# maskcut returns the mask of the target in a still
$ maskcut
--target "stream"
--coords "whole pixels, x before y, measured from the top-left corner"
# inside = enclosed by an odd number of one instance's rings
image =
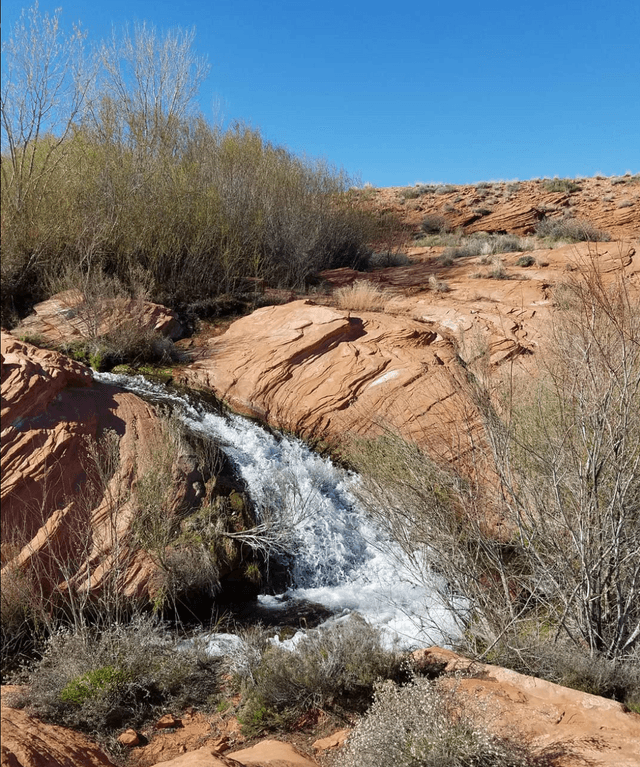
[[[402,650],[436,644],[447,645],[460,633],[450,613],[438,597],[436,577],[416,555],[411,565],[398,545],[373,523],[361,506],[354,492],[359,480],[358,476],[334,465],[330,460],[315,453],[303,442],[290,436],[271,433],[254,422],[240,416],[214,413],[191,398],[137,376],[94,373],[95,379],[133,392],[148,400],[169,403],[189,430],[214,439],[235,465],[244,480],[259,515],[277,515],[276,522],[289,551],[291,584],[284,593],[275,596],[264,594],[258,597],[260,610],[281,611],[295,609],[295,602],[307,601],[321,605],[333,614],[330,620],[341,620],[355,611],[380,629],[389,645],[395,641]]]

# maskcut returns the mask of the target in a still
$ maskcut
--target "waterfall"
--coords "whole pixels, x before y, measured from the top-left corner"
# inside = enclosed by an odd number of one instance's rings
[[[276,513],[280,524],[288,527],[289,548],[293,558],[291,585],[284,594],[276,596],[263,595],[258,598],[264,606],[279,606],[285,601],[305,599],[322,605],[341,617],[356,611],[404,649],[448,643],[460,633],[451,614],[438,596],[436,575],[431,573],[419,554],[410,562],[399,546],[374,524],[361,507],[354,492],[359,480],[357,476],[336,466],[327,458],[319,456],[301,441],[286,435],[274,435],[252,421],[236,415],[219,415],[192,403],[189,399],[141,377],[95,373],[96,380],[121,387],[145,397],[172,403],[177,415],[190,430],[215,440],[234,463],[245,482],[258,513]]]

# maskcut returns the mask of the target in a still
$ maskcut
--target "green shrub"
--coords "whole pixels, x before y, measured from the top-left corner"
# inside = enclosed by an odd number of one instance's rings
[[[97,697],[113,690],[126,681],[126,674],[121,670],[113,666],[106,666],[86,673],[70,681],[60,693],[60,701],[80,706],[89,699]]]
[[[421,228],[426,234],[443,233],[450,231],[451,227],[444,216],[439,214],[428,214],[422,219]]]
[[[368,269],[378,269],[410,265],[412,263],[410,258],[405,253],[399,252],[384,251],[380,252],[375,252],[369,255],[366,259],[366,265]]]
[[[532,256],[529,255],[525,256],[521,256],[516,262],[516,266],[523,267],[528,267],[532,266],[536,264],[536,259]]]
[[[181,709],[188,705],[208,706],[219,689],[218,663],[208,659],[196,649],[177,648],[177,640],[170,638],[161,625],[148,618],[140,618],[127,625],[116,625],[101,631],[58,631],[50,637],[41,660],[30,673],[22,702],[43,720],[78,729],[104,742],[117,730],[126,727],[137,728],[172,707]]]

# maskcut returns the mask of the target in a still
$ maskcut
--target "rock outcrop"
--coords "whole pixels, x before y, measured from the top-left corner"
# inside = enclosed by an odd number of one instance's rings
[[[347,312],[301,300],[284,305],[261,309],[235,322],[224,335],[210,340],[198,359],[176,376],[184,385],[211,389],[235,410],[305,436],[330,439],[348,432],[371,434],[388,425],[418,441],[430,438],[435,431],[441,437],[453,427],[458,399],[453,373],[455,351],[452,343],[428,325],[406,318],[368,312]]]
[[[2,337],[2,549],[3,576],[20,573],[22,577],[6,578],[7,588],[34,588],[45,596],[56,590],[72,588],[97,596],[107,588],[116,589],[118,597],[143,601],[153,599],[162,581],[157,561],[149,547],[141,547],[132,535],[137,511],[133,490],[148,476],[147,485],[157,484],[164,470],[166,486],[158,499],[159,513],[172,515],[196,507],[204,489],[203,477],[194,458],[177,438],[173,443],[166,423],[152,406],[134,394],[94,380],[89,369],[56,352],[38,349],[3,332]],[[237,546],[218,569],[222,578],[236,567]],[[211,492],[221,497],[238,491],[230,481],[217,483]]]
[[[114,763],[109,759],[99,746],[81,734],[59,726],[44,723],[30,716],[25,712],[7,705],[6,698],[16,689],[4,686],[2,690],[1,722],[2,742],[0,749],[0,763],[2,767],[90,767],[114,767]]]
[[[439,667],[440,672],[451,676],[440,678],[439,685],[453,692],[456,702],[477,714],[479,718],[494,734],[527,745],[537,755],[555,755],[552,764],[556,767],[636,767],[640,764],[640,715],[626,711],[622,705],[612,700],[585,693],[492,665],[474,662],[442,648],[415,651],[414,659],[418,665]]]
[[[614,178],[597,177],[575,180],[554,181],[540,179],[512,182],[483,182],[478,184],[457,186],[449,185],[417,185],[412,188],[391,187],[364,191],[366,202],[372,209],[395,213],[409,227],[418,229],[426,215],[442,216],[451,230],[460,228],[467,234],[478,232],[503,232],[521,235],[531,234],[541,219],[567,216],[576,219],[586,221],[609,235],[614,240],[640,237],[640,176]]]
[[[134,324],[137,331],[145,331],[172,339],[180,338],[183,330],[175,313],[163,306],[147,301],[134,299],[116,298],[93,299],[84,295],[78,290],[67,290],[35,305],[33,313],[24,319],[14,330],[14,334],[37,338],[47,344],[69,344],[75,341],[94,340],[109,333],[122,329],[128,324]]]
[[[494,369],[508,362],[533,371],[537,353],[549,340],[554,298],[553,286],[581,267],[596,266],[605,280],[623,272],[630,286],[640,283],[635,243],[628,241],[593,245],[586,243],[530,252],[534,266],[519,265],[520,252],[500,255],[501,277],[496,280],[484,256],[461,258],[444,268],[438,260],[439,249],[414,250],[412,265],[383,269],[365,274],[344,268],[323,273],[326,281],[339,288],[359,280],[373,282],[384,291],[385,306],[378,312],[338,309],[332,296],[317,297],[316,301],[300,300],[259,310],[232,323],[224,334],[209,338],[191,351],[192,361],[174,376],[188,386],[211,390],[237,411],[307,437],[337,442],[347,433],[371,435],[386,427],[444,454],[473,419],[473,409],[461,386],[466,364],[483,355]]]

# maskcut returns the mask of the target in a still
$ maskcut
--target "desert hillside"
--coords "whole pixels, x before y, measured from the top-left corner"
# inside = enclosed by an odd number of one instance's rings
[[[216,294],[209,297],[192,274],[183,292],[179,258],[166,270],[145,253],[139,273],[173,280],[134,294],[124,283],[134,256],[115,257],[96,285],[83,285],[67,272],[58,290],[20,286],[20,301],[6,303],[11,328],[2,332],[2,600],[3,662],[16,685],[4,688],[2,765],[97,764],[308,767],[391,765],[409,748],[421,758],[431,750],[488,765],[637,765],[640,736],[640,571],[640,176],[626,176],[349,190],[345,216],[370,238],[333,259],[334,218],[320,257],[305,265],[297,229],[294,264],[275,246],[262,273],[259,259],[216,264]],[[244,613],[293,589],[300,542],[278,504],[256,496],[230,435],[209,439],[202,424],[231,412],[264,424],[273,440],[257,473],[275,472],[277,447],[292,435],[362,477],[354,497],[399,556],[414,562],[425,594],[432,588],[458,627],[455,649],[390,649],[379,629],[337,602],[298,603],[271,624],[264,610],[248,629]],[[213,624],[228,644],[211,657],[191,637]],[[300,520],[312,515],[310,486],[291,490]],[[385,575],[391,597],[402,587],[399,563]],[[244,448],[258,452],[262,445],[247,430]],[[332,537],[323,510],[313,525]],[[320,487],[332,481],[327,467],[316,470]]]

